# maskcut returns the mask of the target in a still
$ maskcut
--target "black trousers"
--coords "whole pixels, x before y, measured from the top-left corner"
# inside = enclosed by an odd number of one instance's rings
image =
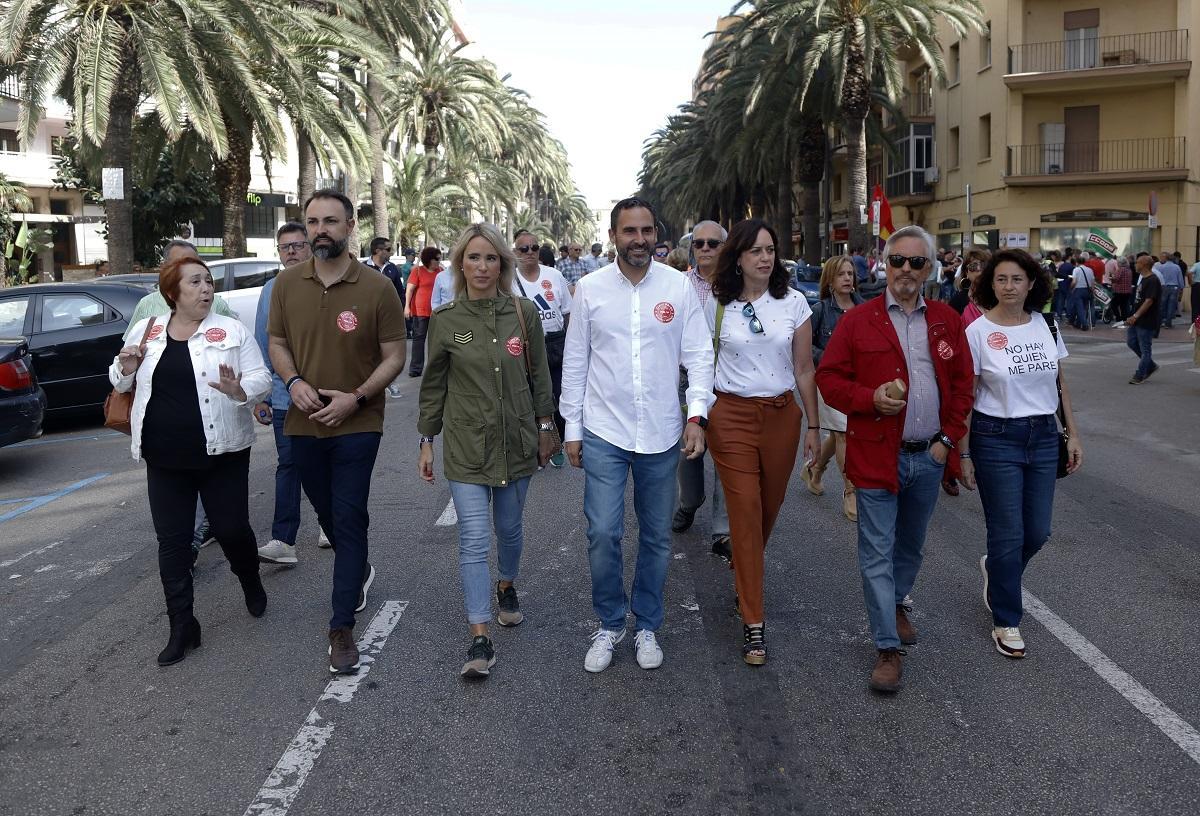
[[[426,340],[430,318],[426,317],[412,317],[412,341],[409,372],[413,376],[418,376],[423,372],[426,350]]]
[[[193,601],[192,560],[192,543],[197,497],[211,510],[209,517],[212,533],[220,544],[234,574],[239,576],[252,575],[258,572],[256,539],[248,518],[248,470],[251,453],[246,450],[209,457],[208,467],[201,469],[160,468],[148,463],[147,470],[148,499],[159,546],[159,568],[168,612],[172,619],[191,616]]]
[[[1190,290],[1191,322],[1195,323],[1198,316],[1200,316],[1200,282],[1195,282],[1191,284]]]
[[[565,421],[557,410],[561,392],[562,370],[565,348],[565,331],[552,332],[545,335],[545,342],[548,365],[552,380],[552,390],[555,407],[554,420],[559,432],[560,440],[565,433]]]

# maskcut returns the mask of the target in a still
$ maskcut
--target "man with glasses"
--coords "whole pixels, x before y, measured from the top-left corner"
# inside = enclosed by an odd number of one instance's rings
[[[859,566],[877,657],[868,685],[879,692],[897,692],[902,685],[901,646],[917,643],[917,634],[904,603],[920,568],[926,530],[936,502],[945,462],[967,429],[966,420],[973,403],[973,364],[961,319],[949,305],[921,297],[922,285],[932,270],[933,237],[918,226],[906,226],[890,235],[884,249],[888,285],[883,295],[845,313],[824,352],[815,378],[826,403],[848,416],[845,474],[857,489]],[[902,394],[894,391],[893,381],[899,379],[906,385]]]
[[[655,245],[654,252],[654,259],[660,263],[665,263],[667,257],[670,253],[671,249],[670,243],[665,241],[660,241]]]
[[[724,227],[712,221],[702,221],[693,228],[692,252],[696,263],[686,274],[703,308],[711,296],[711,284],[719,252],[728,234]],[[696,513],[706,500],[704,458],[700,457],[693,459],[680,455],[677,471],[679,502],[672,520],[672,530],[680,534],[691,527]],[[728,560],[732,558],[729,521],[719,476],[714,469],[712,504],[711,552]],[[681,406],[686,406],[688,379],[686,371],[681,367],[680,374],[679,398]]]
[[[581,278],[592,270],[590,263],[581,259],[582,245],[578,242],[573,242],[567,246],[567,257],[558,261],[557,269],[567,281],[573,294],[576,285]]]
[[[652,259],[657,233],[653,206],[639,198],[618,201],[610,216],[610,236],[620,260],[582,279],[576,290],[568,332],[560,408],[566,423],[566,453],[572,465],[585,471],[584,513],[587,520],[593,607],[600,622],[584,661],[585,671],[601,672],[611,663],[614,646],[625,638],[627,610],[631,608],[636,621],[635,650],[638,665],[647,670],[659,667],[664,657],[655,636],[664,619],[663,589],[671,556],[670,525],[676,490],[677,445],[682,432],[684,454],[697,459],[705,452],[704,430],[714,374],[713,346],[696,292],[682,274]],[[624,591],[622,542],[625,516],[625,489],[632,470],[638,530],[638,551],[630,604]],[[687,423],[678,407],[677,377],[681,364],[688,372]]]
[[[515,234],[514,247],[518,262],[512,288],[513,294],[530,300],[537,306],[545,338],[547,360],[551,375],[553,396],[556,409],[554,418],[561,439],[565,430],[565,424],[557,408],[561,393],[562,371],[566,332],[572,305],[572,295],[564,277],[558,270],[539,264],[539,242],[529,231],[522,229]],[[566,457],[559,449],[551,456],[550,463],[553,468],[562,468]]]
[[[296,545],[301,519],[300,507],[301,493],[300,476],[293,462],[290,438],[283,431],[291,401],[284,383],[272,367],[269,354],[268,322],[271,298],[277,279],[276,275],[263,288],[258,303],[255,327],[255,337],[272,378],[272,389],[267,400],[255,406],[254,416],[261,425],[272,425],[277,451],[274,510],[270,541],[258,548],[259,560],[270,563],[292,565],[297,564]],[[297,222],[287,222],[277,230],[277,248],[282,269],[311,259],[312,254],[305,227]],[[328,548],[331,544],[322,530],[318,533],[318,547]]]

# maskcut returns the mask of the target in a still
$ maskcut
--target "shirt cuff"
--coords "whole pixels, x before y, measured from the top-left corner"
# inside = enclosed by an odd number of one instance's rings
[[[708,399],[700,399],[689,403],[688,410],[688,419],[695,417],[701,417],[707,419],[708,409]]]
[[[566,422],[563,437],[564,442],[571,442],[582,441],[583,437],[583,427],[581,422]]]

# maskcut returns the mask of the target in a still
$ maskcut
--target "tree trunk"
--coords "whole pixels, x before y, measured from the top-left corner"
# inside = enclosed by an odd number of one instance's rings
[[[107,230],[108,257],[111,274],[130,273],[134,259],[132,214],[132,128],[139,98],[140,74],[132,45],[127,38],[117,79],[110,102],[108,125],[101,147],[104,168],[121,168],[123,177],[122,198],[104,200]]]
[[[792,225],[794,214],[794,195],[792,181],[792,162],[790,154],[785,152],[782,162],[783,164],[778,182],[778,190],[774,209],[776,228],[780,243],[778,251],[786,259],[796,258],[793,237]]]
[[[766,215],[766,207],[768,198],[766,189],[762,183],[755,183],[751,193],[750,204],[752,218],[764,219]]]
[[[238,129],[226,116],[225,122],[230,150],[224,159],[214,158],[214,176],[221,201],[223,221],[223,258],[243,257],[247,254],[245,234],[245,208],[251,177],[251,159],[252,137]],[[242,121],[247,121],[251,118],[247,115],[242,117]]]
[[[371,148],[371,194],[374,217],[374,227],[375,235],[391,239],[390,226],[387,208],[387,193],[384,175],[384,157],[385,141],[388,135],[384,128],[377,108],[381,103],[383,91],[379,81],[373,73],[368,75],[368,94],[370,102],[367,107],[366,116],[366,126]]]
[[[297,130],[297,157],[299,169],[297,183],[297,191],[299,206],[303,207],[316,188],[316,180],[317,164],[314,146],[306,132],[302,130]]]
[[[867,204],[867,158],[865,121],[870,109],[870,89],[867,73],[868,68],[862,43],[856,39],[849,44],[841,104],[844,131],[847,142],[847,156],[850,174],[848,223],[850,249],[859,248],[865,252],[868,245],[868,226],[861,222],[860,212],[864,212]]]
[[[352,204],[354,211],[354,225],[350,232],[347,251],[354,253],[356,257],[362,257],[361,246],[362,236],[359,231],[358,224],[360,197],[360,182],[356,174],[347,170],[345,174],[345,194]]]
[[[819,264],[822,256],[822,248],[820,234],[821,214],[821,199],[820,186],[824,177],[827,143],[825,127],[819,116],[809,116],[804,119],[800,129],[797,160],[799,180],[802,188],[802,208],[803,259],[809,264]]]

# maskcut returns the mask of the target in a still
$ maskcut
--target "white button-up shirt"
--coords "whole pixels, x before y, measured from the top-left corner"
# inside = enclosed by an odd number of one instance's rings
[[[582,278],[577,284],[567,333],[559,410],[566,423],[564,441],[581,441],[584,428],[623,450],[643,454],[662,453],[677,444],[682,432],[683,418],[678,399],[679,366],[686,368],[689,384],[686,395],[688,416],[705,416],[713,384],[714,364],[712,338],[695,292],[686,275],[654,261],[640,284],[632,285],[616,262]]]

